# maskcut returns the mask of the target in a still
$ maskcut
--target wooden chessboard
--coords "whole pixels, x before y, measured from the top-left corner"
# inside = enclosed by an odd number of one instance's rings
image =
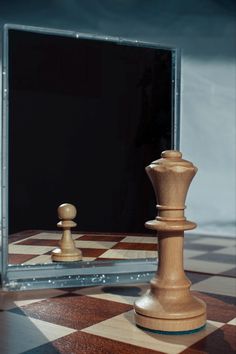
[[[233,354],[236,349],[236,312],[235,297],[220,294],[220,289],[214,292],[214,285],[211,292],[195,291],[197,295],[207,303],[208,313],[208,320],[206,328],[200,332],[194,334],[174,336],[157,334],[143,331],[135,326],[133,312],[133,301],[147,289],[148,284],[132,284],[126,285],[71,289],[54,289],[22,292],[18,293],[2,294],[1,308],[5,311],[0,311],[0,354],[56,354],[60,353],[67,354],[93,354],[97,353],[110,354],[124,354],[179,353],[198,354],[202,353]],[[188,272],[188,276],[196,288],[207,280],[211,281],[213,277],[197,273]],[[222,280],[222,292],[232,289],[234,278],[226,277],[219,277],[218,281]]]
[[[72,233],[76,246],[82,250],[83,256],[83,260],[88,261],[98,260],[155,258],[158,256],[157,251],[158,247],[157,242],[157,237],[153,234],[121,234],[89,233]],[[185,266],[185,270],[204,273],[208,273],[214,275],[221,275],[236,276],[236,266],[235,262],[236,246],[235,238],[229,237],[224,237],[208,235],[199,235],[192,233],[185,233],[185,244],[184,248]],[[30,230],[11,235],[9,239],[9,264],[23,263],[28,264],[47,263],[51,263],[51,251],[58,246],[58,242],[61,237],[61,232],[35,231]]]
[[[206,328],[198,333],[186,335],[162,335],[144,331],[135,326],[133,312],[133,303],[135,299],[145,292],[148,287],[148,283],[130,284],[120,284],[113,286],[39,290],[10,293],[1,293],[1,299],[0,324],[0,354],[54,354],[58,353],[69,354],[120,354],[179,353],[198,354],[202,353],[233,354],[236,349],[236,314],[235,291],[236,287],[234,250],[235,242],[233,238],[214,237],[209,235],[203,235],[187,234],[185,238],[185,263],[186,273],[192,284],[193,292],[207,303],[208,319]],[[81,248],[86,260],[156,257],[157,242],[155,235],[74,234],[76,245]],[[13,263],[19,263],[51,262],[50,257],[51,250],[56,247],[61,233],[49,232],[35,232],[29,231],[11,237],[9,247],[9,260]]]
[[[157,258],[157,239],[154,235],[150,235],[112,234],[73,233],[73,237],[76,247],[81,249],[83,256],[83,260],[90,261],[104,259]],[[25,232],[13,235],[10,239],[9,250],[9,263],[13,264],[18,263],[32,264],[35,263],[51,263],[51,251],[58,246],[58,242],[61,237],[61,232],[41,232],[29,231],[28,234]]]

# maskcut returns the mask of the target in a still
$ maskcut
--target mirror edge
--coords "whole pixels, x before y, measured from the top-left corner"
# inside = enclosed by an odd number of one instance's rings
[[[164,49],[171,50],[172,54],[172,130],[171,134],[172,138],[171,144],[173,149],[179,149],[180,141],[180,106],[181,52],[179,48],[164,46],[159,43],[147,42],[117,37],[99,35],[49,28],[29,26],[25,25],[5,24],[2,28],[1,32],[0,60],[2,57],[2,64],[0,70],[1,74],[0,83],[0,91],[1,131],[1,170],[0,174],[1,188],[0,196],[1,200],[0,254],[0,285],[3,290],[18,290],[78,286],[101,285],[101,283],[111,284],[144,281],[150,280],[156,268],[156,265],[153,259],[123,261],[93,262],[86,262],[81,266],[75,265],[71,266],[67,265],[52,265],[41,267],[37,265],[33,266],[19,265],[14,266],[8,265],[8,222],[7,218],[8,204],[8,146],[7,142],[8,132],[8,73],[7,69],[8,65],[8,30],[15,29],[47,34],[67,36],[77,38],[94,39],[104,41],[109,41],[136,46],[145,46]]]

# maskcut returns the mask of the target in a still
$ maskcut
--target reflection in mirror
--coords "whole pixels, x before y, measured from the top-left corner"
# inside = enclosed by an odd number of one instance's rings
[[[156,216],[155,199],[151,185],[145,173],[145,167],[160,156],[161,151],[173,148],[173,116],[174,86],[173,73],[175,52],[169,49],[163,49],[146,44],[105,40],[83,36],[66,36],[14,28],[8,30],[9,124],[9,201],[9,264],[51,263],[51,252],[58,244],[61,234],[57,229],[57,208],[61,203],[68,202],[75,205],[78,212],[75,220],[78,225],[73,235],[76,244],[82,251],[84,260],[142,258],[156,258],[156,237],[148,233],[144,226],[145,221]]]

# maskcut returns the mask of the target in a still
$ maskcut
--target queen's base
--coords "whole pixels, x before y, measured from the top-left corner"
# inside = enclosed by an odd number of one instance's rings
[[[200,330],[204,328],[206,323],[206,313],[197,316],[192,318],[178,319],[169,319],[157,318],[145,316],[140,314],[135,311],[135,317],[136,325],[142,329],[154,331],[159,333],[168,334],[189,334]]]

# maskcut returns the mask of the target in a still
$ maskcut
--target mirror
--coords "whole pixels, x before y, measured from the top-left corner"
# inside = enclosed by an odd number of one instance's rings
[[[78,212],[76,219],[77,227],[73,232],[76,244],[82,251],[85,261],[92,261],[155,258],[155,239],[144,227],[144,222],[156,216],[154,191],[145,173],[145,167],[160,156],[161,151],[177,147],[178,141],[177,131],[178,111],[177,89],[178,85],[177,50],[169,48],[162,48],[156,45],[114,38],[100,37],[70,32],[7,25],[5,29],[5,64],[4,68],[5,80],[5,133],[7,137],[4,142],[3,151],[5,167],[3,179],[3,213],[7,221],[4,230],[8,244],[8,269],[33,269],[33,265],[39,265],[41,270],[49,266],[53,269],[61,266],[51,262],[50,253],[57,245],[62,233],[57,228],[57,207],[64,202],[74,203]],[[119,241],[126,241],[125,246],[134,243],[134,249],[129,248],[129,256],[114,251]],[[136,248],[135,236],[147,235],[144,249]],[[76,268],[76,265],[63,264],[63,268]]]

